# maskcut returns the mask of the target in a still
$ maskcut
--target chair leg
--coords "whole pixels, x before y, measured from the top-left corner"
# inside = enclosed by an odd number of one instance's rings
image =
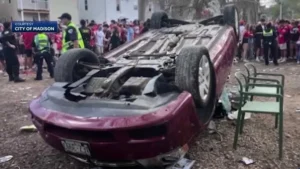
[[[233,147],[236,151],[237,147],[237,144],[240,127],[241,121],[241,113],[242,115],[241,111],[238,111],[238,116],[236,122],[236,129],[234,138],[234,142]]]
[[[240,113],[242,114],[241,117],[241,121],[240,119],[241,122],[240,131],[239,131],[241,135],[243,133],[244,123],[245,116],[245,112]]]
[[[279,157],[280,161],[282,159],[283,151],[283,112],[280,112],[279,121],[280,122],[279,127]]]
[[[279,128],[278,127],[278,125],[279,117],[278,119],[279,115],[277,113],[275,116],[275,129]]]

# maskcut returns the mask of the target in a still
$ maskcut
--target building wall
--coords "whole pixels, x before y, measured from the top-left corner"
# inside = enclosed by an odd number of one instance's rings
[[[68,13],[72,16],[72,20],[75,24],[79,24],[79,10],[78,1],[76,0],[49,0],[50,19],[51,21],[55,21],[59,19],[57,18],[63,13]]]
[[[9,20],[11,20],[11,18],[14,20],[18,20],[20,19],[18,13],[17,9],[17,5],[18,1],[16,0],[11,0],[9,4],[9,0],[1,0],[0,5],[0,21]]]
[[[139,19],[143,21],[144,21],[151,18],[152,14],[155,12],[157,12],[162,10],[158,1],[150,0],[146,1],[146,0],[144,2],[139,5],[139,10],[142,14]]]
[[[78,0],[79,12],[79,18],[82,19],[92,21],[90,20],[95,20],[96,23],[100,23],[104,21],[106,17],[106,7],[105,9],[106,4],[106,0],[87,0],[87,11],[85,8],[85,0]],[[112,1],[114,0],[110,0]]]
[[[138,19],[139,15],[138,10],[138,0],[110,0],[106,0],[106,11],[107,9],[106,17],[106,21],[115,20],[116,20],[121,17],[125,17],[132,21],[133,20]],[[120,3],[120,9],[121,10],[117,11],[117,2],[119,1]]]
[[[139,18],[138,1],[140,0],[87,0],[88,8],[86,11],[85,6],[85,0],[76,0],[78,1],[79,9],[79,18],[81,19],[94,20],[98,23],[101,23],[105,21],[109,22],[112,20],[116,20],[121,17],[125,17],[129,19],[130,20],[134,20]],[[117,5],[119,1],[120,5],[120,10],[117,10]]]

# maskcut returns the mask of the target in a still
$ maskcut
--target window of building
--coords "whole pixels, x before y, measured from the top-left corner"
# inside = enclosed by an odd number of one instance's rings
[[[85,10],[88,10],[88,0],[85,0],[84,2],[85,6]]]
[[[120,0],[116,0],[116,11],[121,11],[120,7],[121,3]]]

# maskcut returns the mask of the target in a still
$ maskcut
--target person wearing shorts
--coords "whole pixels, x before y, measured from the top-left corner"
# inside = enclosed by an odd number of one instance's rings
[[[263,32],[265,24],[265,19],[261,19],[258,23],[255,29],[255,33],[254,37],[255,41],[256,59],[257,62],[260,62],[260,59],[264,57],[261,56],[262,50],[262,44]]]
[[[30,69],[31,71],[33,64],[33,56],[32,47],[32,43],[34,39],[35,33],[31,32],[25,32],[22,34],[23,38],[25,51],[26,58],[25,56],[25,62],[24,64],[25,70]]]
[[[285,27],[284,26],[285,21],[284,20],[280,20],[279,23],[279,27],[277,33],[278,31],[278,42],[281,55],[281,57],[279,61],[280,62],[286,62],[287,58],[287,41],[286,36],[288,32],[287,31]]]
[[[104,41],[105,35],[102,29],[104,29],[100,26],[98,30],[95,35],[96,45],[96,53],[100,56],[102,56],[104,52]]]

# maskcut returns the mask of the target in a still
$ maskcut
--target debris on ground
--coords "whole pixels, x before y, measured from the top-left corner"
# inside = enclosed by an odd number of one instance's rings
[[[230,92],[228,93],[229,101],[230,99],[230,104],[232,109],[237,110],[239,108],[240,94],[237,87],[235,86],[234,86],[229,90]]]
[[[254,160],[250,159],[246,157],[243,157],[241,161],[242,162],[246,165],[249,165],[254,163]]]
[[[27,125],[29,126],[24,126],[20,128],[20,131],[32,132],[36,132],[37,130],[37,128],[33,125]]]
[[[216,125],[214,121],[210,121],[210,122],[208,126],[208,131],[211,135],[212,134],[216,132]]]
[[[231,110],[231,104],[229,98],[229,93],[227,89],[225,88],[222,93],[221,98],[220,96],[220,101],[218,102],[221,102],[223,106],[223,107],[226,111],[228,114]]]
[[[293,96],[289,95],[284,95],[288,98],[291,98]]]
[[[194,160],[190,160],[185,158],[180,159],[176,164],[175,164],[169,167],[166,168],[168,169],[191,169],[193,166],[195,162]]]
[[[12,159],[14,157],[12,155],[8,155],[6,156],[0,157],[0,164],[8,161]]]
[[[232,120],[236,120],[238,116],[238,111],[238,110],[231,113],[228,115],[228,119]],[[251,113],[246,113],[245,116],[244,120],[247,120],[251,118]]]

